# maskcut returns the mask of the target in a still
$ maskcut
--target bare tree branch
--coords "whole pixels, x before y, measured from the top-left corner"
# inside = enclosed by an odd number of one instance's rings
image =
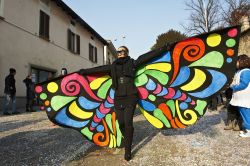
[[[201,33],[208,32],[217,27],[221,21],[220,15],[219,12],[219,5],[218,0],[189,0],[191,1],[185,3],[187,10],[191,11],[191,13],[188,19],[189,20],[189,24],[185,26],[183,26],[186,32],[191,33],[197,34]]]
[[[250,0],[225,0],[226,3],[224,4],[219,4],[224,7],[222,14],[223,20],[224,20],[224,24],[227,25],[231,26],[233,25],[237,25],[241,24],[241,19],[245,16],[250,17]]]

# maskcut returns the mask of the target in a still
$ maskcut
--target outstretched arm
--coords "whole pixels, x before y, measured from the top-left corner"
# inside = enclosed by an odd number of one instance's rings
[[[246,89],[249,85],[250,81],[250,72],[248,69],[247,71],[243,71],[240,76],[240,81],[239,85],[235,85],[230,88],[232,88],[234,92]]]
[[[160,55],[168,50],[170,50],[172,44],[169,44],[169,43],[160,48],[149,52],[142,55],[138,57],[137,61],[136,59],[134,63],[136,68],[143,64],[147,63],[148,62],[156,57]]]
[[[81,69],[80,68],[79,73],[82,75],[94,74],[103,73],[109,74],[111,70],[111,65],[102,65],[104,66],[93,67],[95,68]]]

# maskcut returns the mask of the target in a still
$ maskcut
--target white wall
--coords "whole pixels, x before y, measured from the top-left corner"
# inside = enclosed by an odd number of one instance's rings
[[[56,70],[59,72],[62,67],[66,67],[69,73],[83,68],[87,68],[103,64],[103,57],[104,47],[103,43],[93,36],[94,37],[94,41],[92,41],[90,32],[77,23],[76,24],[76,34],[80,35],[81,41],[81,51],[80,55],[73,54],[67,50],[67,30],[70,25],[70,16],[66,14],[63,10],[53,3],[51,3],[50,12],[50,42],[39,38],[39,17],[41,6],[38,0],[5,0],[4,7],[4,20],[0,20],[0,72],[0,96],[3,96],[4,82],[4,78],[9,72],[9,67],[14,67],[17,71],[16,78],[17,96],[25,96],[25,87],[22,81],[30,71],[30,67],[33,65],[39,66],[50,69]],[[94,46],[96,46],[98,50],[98,63],[94,64],[88,60],[89,52],[89,42],[94,42]]]

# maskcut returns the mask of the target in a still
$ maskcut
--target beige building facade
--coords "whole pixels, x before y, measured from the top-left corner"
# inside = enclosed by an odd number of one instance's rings
[[[239,53],[237,54],[242,55],[240,54],[245,54],[249,56],[250,56],[250,18],[247,16],[246,16],[242,18],[241,21],[242,26],[241,27],[241,33],[239,47]]]
[[[239,55],[244,54],[248,55],[250,58],[250,28],[248,28],[248,29],[242,32],[241,34],[239,48]]]
[[[61,68],[67,68],[68,72],[73,72],[83,68],[88,68],[105,64],[105,49],[110,50],[110,44],[104,39],[61,0],[0,0],[0,84],[0,99],[2,99],[4,94],[4,79],[9,73],[9,68],[11,67],[15,68],[17,72],[15,77],[16,81],[17,94],[17,106],[25,106],[25,97],[26,87],[22,81],[28,74],[32,74],[33,78],[36,82],[46,81],[45,80],[52,76],[55,77],[60,74]],[[113,51],[106,51],[110,54],[116,53]]]

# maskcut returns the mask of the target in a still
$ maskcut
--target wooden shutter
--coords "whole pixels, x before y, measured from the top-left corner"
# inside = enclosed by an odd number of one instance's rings
[[[95,61],[97,64],[97,47],[95,47]]]
[[[49,24],[50,16],[46,14],[45,15],[45,36],[48,40],[49,38]]]
[[[40,21],[39,30],[39,34],[40,36],[45,38],[48,39],[49,39],[49,28],[50,16],[45,13],[41,10],[40,11]]]
[[[68,49],[71,50],[71,31],[72,30],[68,29]]]
[[[40,21],[39,30],[39,34],[40,36],[44,36],[44,27],[43,29],[44,25],[44,15],[42,11],[40,11]]]
[[[77,39],[76,43],[77,41],[77,54],[80,54],[80,36],[78,35],[76,35]]]
[[[92,47],[93,47],[89,42],[89,60],[92,61],[93,61],[93,51]]]
[[[71,50],[74,54],[76,52],[75,49],[76,51],[75,46],[75,38],[76,38],[74,33],[72,31],[71,34]]]

